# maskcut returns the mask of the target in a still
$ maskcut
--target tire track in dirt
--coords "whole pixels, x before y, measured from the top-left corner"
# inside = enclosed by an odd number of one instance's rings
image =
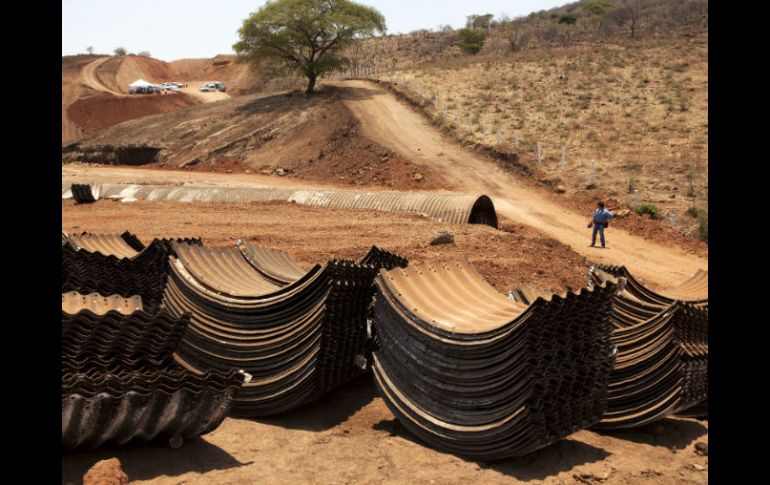
[[[103,92],[123,97],[124,93],[112,90],[101,82],[96,75],[96,69],[112,58],[109,57],[103,57],[85,66],[81,72],[81,78],[83,83],[88,87],[97,91]]]

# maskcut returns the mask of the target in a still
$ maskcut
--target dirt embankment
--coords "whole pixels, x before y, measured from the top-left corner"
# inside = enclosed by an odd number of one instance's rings
[[[188,59],[166,62],[149,57],[135,56],[83,56],[62,56],[62,142],[66,143],[86,135],[97,133],[118,123],[154,114],[162,113],[201,103],[218,101],[226,98],[258,92],[264,89],[268,79],[245,64],[235,63],[235,56],[218,56],[212,59]],[[188,85],[186,92],[173,94],[174,99],[163,99],[154,95],[128,95],[128,85],[139,79],[154,83],[170,81],[181,82]],[[228,84],[228,93],[198,93],[198,87],[202,82],[215,80]]]
[[[79,99],[66,109],[68,119],[78,126],[84,133],[96,133],[122,122],[155,114],[164,113],[199,104],[198,100],[184,93],[176,93],[167,95],[145,95],[133,97],[119,97],[108,94],[100,94]]]
[[[343,93],[334,88],[329,88],[310,99],[299,92],[264,97],[250,96],[185,109],[132,121],[115,126],[63,150],[63,160],[97,163],[119,163],[115,153],[128,147],[141,147],[156,154],[144,161],[162,167],[187,168],[193,170],[214,171],[283,173],[295,178],[312,181],[361,187],[411,189],[434,189],[445,185],[440,175],[429,167],[419,166],[406,157],[371,140],[363,135],[360,122],[340,100]]]
[[[522,283],[556,292],[584,286],[587,280],[588,261],[567,246],[524,226],[507,222],[503,226],[506,230],[497,230],[485,225],[446,225],[420,216],[371,211],[357,211],[299,206],[287,203],[254,204],[192,204],[140,201],[131,203],[103,200],[91,205],[76,205],[71,200],[62,202],[62,229],[71,232],[119,233],[128,229],[144,240],[162,236],[177,237],[201,237],[209,246],[226,246],[238,239],[286,251],[297,261],[307,266],[334,258],[357,258],[373,245],[401,253],[414,261],[435,261],[466,258],[502,293]],[[429,244],[435,233],[448,228],[455,236],[455,244],[433,246]],[[286,231],[286,221],[291,221],[292,230]]]

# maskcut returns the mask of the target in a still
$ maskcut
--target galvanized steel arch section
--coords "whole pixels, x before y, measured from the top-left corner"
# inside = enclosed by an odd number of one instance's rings
[[[167,201],[213,203],[260,203],[282,201],[312,206],[358,210],[371,210],[415,214],[421,214],[439,221],[454,224],[486,224],[496,228],[498,222],[493,202],[488,196],[450,193],[411,192],[393,191],[364,191],[305,189],[206,187],[147,185],[101,184],[101,198],[129,198],[156,201]],[[70,188],[63,186],[63,195]]]

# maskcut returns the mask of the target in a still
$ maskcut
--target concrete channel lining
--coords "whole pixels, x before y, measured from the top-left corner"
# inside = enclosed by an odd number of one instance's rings
[[[497,228],[498,222],[493,202],[489,196],[454,193],[413,192],[395,191],[362,191],[340,190],[224,187],[105,184],[98,184],[99,198],[104,199],[166,201],[197,203],[260,203],[282,201],[312,206],[358,210],[372,210],[423,215],[439,221],[454,224],[485,224]],[[72,187],[68,184],[62,184],[62,199],[72,197]]]

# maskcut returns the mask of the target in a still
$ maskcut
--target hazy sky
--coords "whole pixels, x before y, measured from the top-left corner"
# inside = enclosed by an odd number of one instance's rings
[[[110,54],[117,47],[121,46],[134,53],[149,51],[153,57],[168,61],[183,58],[199,58],[232,53],[232,46],[237,40],[237,30],[245,18],[266,2],[259,0],[62,0],[62,55],[85,53],[88,46],[93,46],[95,53]],[[568,0],[357,0],[361,3],[377,8],[385,17],[389,34],[405,33],[422,28],[435,28],[446,23],[456,28],[464,26],[466,16],[473,14],[493,13],[496,17],[505,12],[512,17],[565,4]]]

